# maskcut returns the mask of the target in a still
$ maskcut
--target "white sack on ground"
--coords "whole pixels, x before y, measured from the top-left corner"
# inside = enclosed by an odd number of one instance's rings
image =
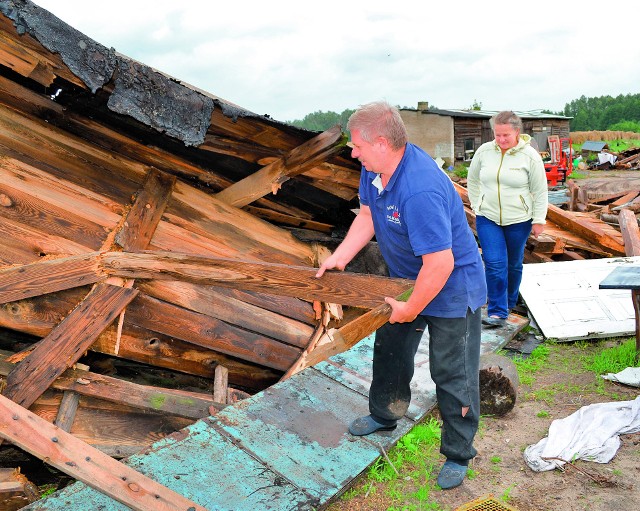
[[[618,373],[608,373],[607,375],[603,375],[602,378],[612,381],[636,387],[640,387],[640,367],[629,367]]]
[[[602,463],[607,463],[614,457],[620,445],[619,435],[640,432],[640,395],[635,400],[594,404],[583,407],[566,418],[554,420],[550,426],[548,436],[534,445],[528,446],[524,452],[525,461],[531,469],[538,472],[551,470],[562,466],[564,462],[556,459],[546,460],[542,458],[559,458],[568,462],[580,459]]]

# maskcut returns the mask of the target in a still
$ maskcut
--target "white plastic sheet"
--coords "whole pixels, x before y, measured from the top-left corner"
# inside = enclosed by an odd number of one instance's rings
[[[525,461],[531,469],[538,472],[552,470],[572,461],[579,459],[601,463],[608,463],[615,455],[620,445],[619,435],[640,432],[640,395],[635,400],[594,404],[583,407],[566,418],[554,420],[550,426],[548,435],[536,444],[528,446],[524,452]]]
[[[602,163],[608,162],[613,165],[617,160],[617,156],[610,153],[598,153],[598,158],[599,164],[604,164]]]
[[[636,387],[640,387],[640,367],[629,367],[618,373],[608,373],[607,375],[603,375],[602,378],[612,381]]]

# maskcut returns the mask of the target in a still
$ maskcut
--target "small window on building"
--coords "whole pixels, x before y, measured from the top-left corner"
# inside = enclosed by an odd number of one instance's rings
[[[474,139],[472,138],[467,138],[465,139],[464,140],[464,161],[470,161],[472,158],[475,151],[475,146]]]

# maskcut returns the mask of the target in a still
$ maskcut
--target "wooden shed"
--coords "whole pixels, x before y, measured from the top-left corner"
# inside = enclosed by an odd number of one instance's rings
[[[443,109],[429,108],[427,102],[420,102],[417,109],[401,109],[401,115],[408,129],[410,140],[421,147],[435,158],[441,157],[449,166],[458,162],[470,161],[475,151],[481,144],[493,140],[493,134],[489,120],[498,111]],[[544,113],[540,111],[527,112],[515,111],[523,120],[523,132],[532,136],[536,142],[540,151],[546,151],[548,146],[548,136],[556,135],[562,138],[569,136],[570,117]]]
[[[316,280],[314,268],[329,250],[318,242],[349,225],[356,207],[360,165],[352,159],[340,126],[315,134],[248,111],[102,46],[28,0],[0,2],[0,276],[0,331],[4,396],[71,431],[74,435],[114,456],[124,456],[233,401],[258,392],[298,370],[366,337],[378,324],[367,315],[390,293],[401,294],[411,284],[377,276],[329,274]],[[139,385],[132,376],[157,375],[153,384]],[[182,391],[171,387],[173,380],[181,381]]]

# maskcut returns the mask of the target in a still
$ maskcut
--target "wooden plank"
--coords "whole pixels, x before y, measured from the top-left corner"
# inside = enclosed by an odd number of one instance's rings
[[[142,411],[173,415],[194,420],[208,416],[212,407],[216,410],[224,409],[223,402],[217,403],[211,396],[201,393],[136,384],[125,380],[78,369],[68,369],[52,382],[50,388],[73,394],[96,398],[136,408]],[[0,359],[0,376],[7,376],[13,369],[15,365]],[[62,428],[67,432],[71,429]]]
[[[337,329],[330,329],[318,342],[315,349],[308,354],[305,360],[301,364],[303,368],[311,366],[332,356],[343,352],[352,347],[358,342],[375,331],[387,322],[392,312],[391,306],[387,303],[383,303],[359,317],[349,322],[345,325]],[[407,301],[413,290],[412,288],[397,296],[396,300]]]
[[[0,303],[5,303],[90,284],[96,283],[104,277],[100,270],[98,252],[57,259],[51,259],[16,267],[0,269]]]
[[[214,391],[213,396],[215,401],[219,403],[226,403],[228,394],[228,370],[222,366],[218,366],[215,370],[214,387]]]
[[[99,335],[138,294],[137,290],[103,284],[99,284],[48,336],[38,343],[37,347],[7,375],[7,385],[2,394],[22,406],[29,407],[49,386],[54,380],[79,359]]]
[[[207,235],[213,238],[209,243],[220,242],[218,238],[230,239],[228,250],[236,249],[246,254],[243,258],[250,258],[249,253],[255,253],[255,260],[264,260],[266,254],[274,258],[273,262],[300,264],[311,259],[310,248],[295,238],[291,233],[258,218],[245,211],[220,201],[209,194],[178,181],[175,185],[171,203],[165,214],[167,221],[203,236]]]
[[[0,237],[3,241],[2,244],[8,244],[22,246],[22,252],[26,252],[31,254],[30,262],[37,260],[41,260],[46,257],[59,257],[86,254],[94,251],[89,248],[68,240],[61,236],[57,236],[27,225],[19,223],[7,218],[0,217]],[[0,170],[0,180],[2,177],[1,168]]]
[[[301,218],[296,216],[275,211],[269,209],[256,207],[247,205],[242,208],[252,215],[269,221],[278,224],[302,228],[310,229],[321,232],[329,233],[336,227],[329,224],[318,222],[305,218]]]
[[[625,252],[626,256],[640,256],[640,229],[635,214],[631,211],[627,209],[624,209],[619,212],[618,217],[620,227],[624,242]]]
[[[63,132],[57,131],[48,125],[43,127],[35,122],[25,123],[24,131],[28,131],[30,136],[22,139],[23,131],[16,132],[12,127],[14,123],[26,122],[15,111],[11,116],[6,109],[0,107],[0,153],[5,156],[1,170],[3,182],[14,189],[36,196],[53,207],[72,211],[87,221],[111,230],[119,222],[124,211],[123,203],[135,192],[134,183],[127,180],[125,169],[121,169],[114,159],[113,154],[109,155],[109,164],[105,164],[108,155],[91,146],[74,147],[79,144]],[[105,166],[114,172],[116,168],[123,173],[117,183],[103,180]],[[64,142],[74,145],[71,149],[64,146]],[[43,170],[41,161],[47,161],[47,166]],[[54,140],[58,145],[53,145],[52,137],[59,137]],[[76,157],[70,157],[70,149]],[[95,168],[87,163],[95,163]]]
[[[297,357],[301,350],[256,333],[250,332],[205,315],[174,306],[147,296],[142,295],[127,308],[127,320],[133,324],[141,325],[169,336],[241,359],[283,371],[287,369]]]
[[[115,323],[108,327],[91,346],[90,350],[168,369],[213,379],[215,367],[220,363],[229,369],[229,378],[232,385],[238,385],[255,390],[260,390],[276,382],[280,375],[277,371],[252,362],[244,361],[151,329],[144,325],[153,326],[157,323],[155,319],[146,320],[143,316],[141,326],[124,321],[118,354],[116,356],[117,332]],[[10,329],[41,337],[47,336],[62,319],[65,312],[73,309],[88,291],[83,288],[78,288],[47,295],[0,306],[0,325]],[[173,306],[167,313],[174,314],[184,312],[177,307]],[[191,337],[191,332],[184,332],[183,337]],[[129,308],[133,307],[138,300],[134,300]]]
[[[133,205],[127,214],[122,228],[116,235],[115,242],[126,251],[146,250],[171,197],[172,189],[176,180],[175,176],[160,172],[156,169],[151,169],[145,179],[142,189],[138,192]]]
[[[62,399],[54,424],[58,427],[67,432],[70,432],[75,418],[79,403],[79,395],[72,391],[64,391]]]
[[[64,238],[91,250],[98,250],[107,233],[103,227],[85,218],[73,208],[65,209],[49,203],[41,197],[35,194],[33,189],[28,192],[7,185],[3,181],[0,185],[0,216],[10,219],[17,223],[48,234]]]
[[[242,301],[236,298],[222,294],[219,290],[211,286],[201,286],[189,283],[170,281],[139,281],[136,288],[147,295],[223,321],[229,324],[242,327],[243,329],[253,331],[298,347],[304,347],[315,330],[310,325],[283,316]]]
[[[547,218],[562,228],[567,229],[583,237],[590,242],[617,255],[625,255],[624,246],[605,232],[600,221],[588,221],[580,217],[573,213],[565,211],[556,206],[549,204]]]
[[[162,252],[121,253],[109,252],[102,255],[103,268],[110,275],[129,278],[166,279],[252,290],[303,298],[310,301],[314,300],[366,308],[375,307],[384,302],[385,297],[398,295],[412,287],[413,281],[406,279],[396,279],[373,275],[365,275],[346,272],[326,272],[322,279],[316,278],[317,269],[310,267],[294,266],[272,263],[259,263],[248,261]]]
[[[312,325],[316,325],[316,316],[311,303],[297,298],[255,292],[229,288],[216,288],[217,293],[236,299],[276,313],[284,317],[291,318]]]
[[[77,480],[81,481],[135,510],[144,511],[184,511],[188,509],[195,511],[207,511],[203,507],[108,456],[25,409],[3,396],[0,396],[0,436]]]
[[[294,149],[285,156],[266,166],[257,172],[237,182],[218,193],[215,197],[223,202],[239,207],[244,206],[270,193],[276,194],[284,182],[295,176],[304,172],[325,161],[328,157],[337,152],[346,144],[346,138],[342,133],[340,126],[336,125]]]

